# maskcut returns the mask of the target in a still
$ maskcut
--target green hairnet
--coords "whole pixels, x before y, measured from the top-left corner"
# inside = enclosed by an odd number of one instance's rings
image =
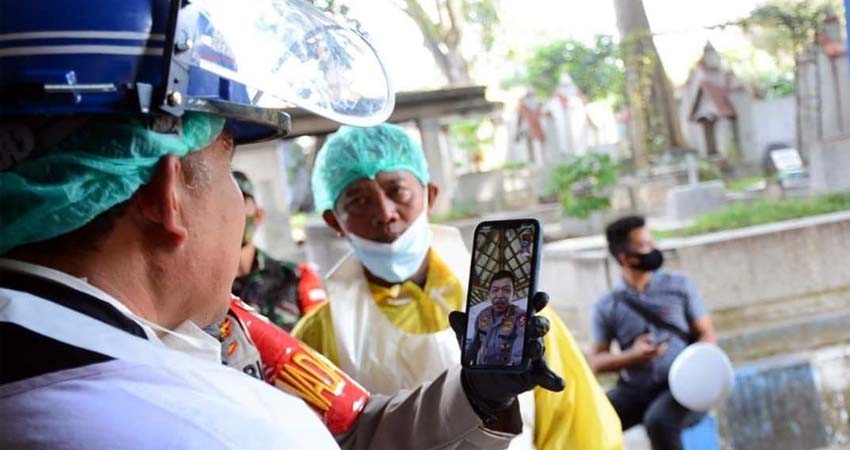
[[[6,171],[0,172],[0,198],[3,205],[0,209],[0,255],[20,245],[47,240],[78,229],[106,210],[128,199],[153,177],[158,161],[168,153],[181,157],[207,146],[222,132],[224,119],[212,115],[197,113],[186,113],[182,119],[182,136],[150,131],[139,118],[127,117],[94,120],[40,156],[22,162]]]
[[[377,126],[366,128],[344,127],[330,137],[318,153],[312,176],[312,187],[316,211],[331,210],[343,190],[352,182],[361,179],[374,179],[379,172],[409,171],[424,185],[429,182],[428,165],[421,147],[400,127],[390,124],[382,124]]]

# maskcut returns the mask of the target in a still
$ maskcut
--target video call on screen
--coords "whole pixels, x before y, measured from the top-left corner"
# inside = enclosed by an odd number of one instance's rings
[[[534,228],[533,224],[517,224],[516,226],[502,227],[481,226],[475,236],[467,310],[469,320],[465,340],[464,357],[468,364],[482,366],[515,366],[522,362],[524,338],[527,316],[528,298],[533,274]]]

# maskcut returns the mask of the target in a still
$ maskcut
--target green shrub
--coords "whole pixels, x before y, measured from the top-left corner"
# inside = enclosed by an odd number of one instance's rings
[[[589,153],[564,164],[560,164],[555,167],[549,181],[550,191],[558,193],[563,212],[566,216],[582,219],[586,218],[594,211],[606,209],[610,207],[608,188],[614,185],[616,181],[617,167],[607,154],[597,153]]]
[[[722,175],[720,171],[712,164],[707,161],[703,160],[698,163],[698,175],[699,181],[711,181],[721,179]]]
[[[744,203],[736,204],[725,209],[700,216],[693,224],[683,229],[666,232],[655,233],[659,237],[687,236],[740,228],[816,215],[831,213],[850,209],[850,193],[837,193],[805,199],[788,199],[777,201],[761,201],[753,203]]]
[[[742,192],[747,190],[758,183],[763,182],[768,180],[762,176],[752,176],[748,177],[735,179],[725,180],[723,181],[727,191],[732,192]]]

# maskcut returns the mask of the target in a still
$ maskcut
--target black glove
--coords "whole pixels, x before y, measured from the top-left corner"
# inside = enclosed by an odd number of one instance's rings
[[[558,392],[564,389],[565,383],[563,379],[549,369],[544,358],[545,349],[542,338],[549,330],[549,321],[544,317],[533,315],[530,319],[526,328],[526,345],[531,364],[526,371],[517,373],[463,369],[461,375],[463,388],[472,406],[486,424],[494,420],[498,414],[512,406],[517,396],[538,386],[551,391]],[[467,313],[455,311],[449,314],[450,324],[463,350],[463,336],[467,320]],[[536,313],[542,310],[548,303],[548,294],[538,291],[531,300]]]

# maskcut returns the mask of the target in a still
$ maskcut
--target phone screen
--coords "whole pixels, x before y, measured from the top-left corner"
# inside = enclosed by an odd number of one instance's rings
[[[529,301],[536,290],[540,226],[534,218],[520,220],[485,222],[477,227],[474,237],[470,279],[466,309],[468,316],[463,353],[463,364],[468,367],[522,367],[525,360],[524,349],[526,324],[530,316]]]

